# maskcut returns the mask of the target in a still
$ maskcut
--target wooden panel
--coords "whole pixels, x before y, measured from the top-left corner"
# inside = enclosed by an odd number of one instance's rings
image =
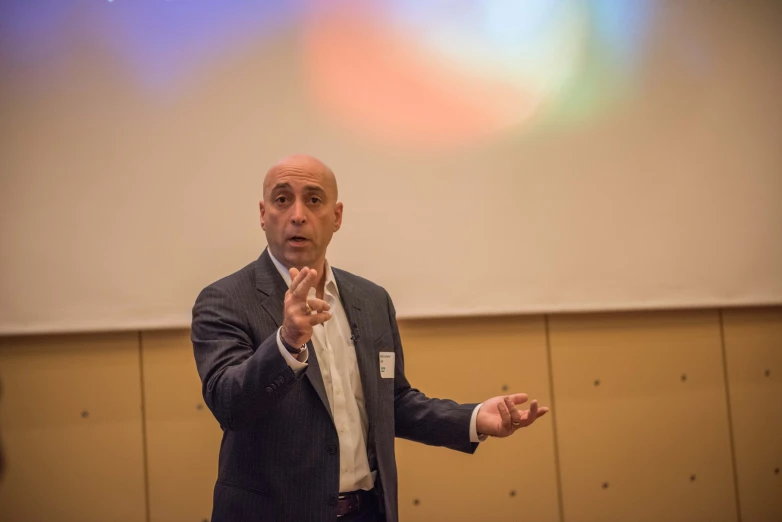
[[[559,521],[551,414],[507,439],[491,439],[481,444],[474,456],[397,439],[397,459],[400,481],[400,519],[408,521],[471,520],[514,521],[520,520]],[[404,346],[406,374],[411,384],[430,396],[453,399],[462,402],[479,402],[494,396],[516,392],[525,392],[538,399],[541,405],[548,405],[550,401],[544,318],[515,318],[475,318],[405,321],[400,326]]]
[[[3,388],[0,418],[7,468],[0,492],[0,520],[19,522],[59,521],[94,522],[116,521],[140,522],[145,520],[145,507],[140,376],[138,337],[136,333],[70,335],[0,338],[0,378]]]
[[[569,315],[551,317],[550,332],[564,515],[565,521],[707,521],[712,522],[737,520],[718,312],[712,311],[650,313]]]
[[[196,368],[188,331],[172,331],[146,332],[142,335],[143,358],[143,373],[145,390],[150,516],[151,522],[166,522],[179,521],[198,522],[209,519],[211,515],[213,487],[217,476],[218,455],[222,433],[217,422],[203,402],[200,381]]]
[[[782,419],[782,308],[770,309],[742,310],[725,311],[723,315],[729,386],[732,414],[737,471],[742,522],[762,522],[782,519]]]

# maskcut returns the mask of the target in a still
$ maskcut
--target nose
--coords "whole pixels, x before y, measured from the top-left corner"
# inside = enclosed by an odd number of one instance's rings
[[[292,224],[297,225],[303,225],[307,221],[306,214],[306,207],[302,201],[297,199],[294,204],[292,208],[291,220]]]

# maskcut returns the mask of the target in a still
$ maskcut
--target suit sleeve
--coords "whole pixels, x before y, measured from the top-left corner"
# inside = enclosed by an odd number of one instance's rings
[[[394,396],[395,424],[395,436],[430,445],[441,446],[468,453],[473,453],[479,445],[470,441],[470,425],[472,413],[477,404],[461,404],[445,399],[430,398],[410,385],[404,374],[404,356],[396,318],[395,307],[387,294],[389,314],[392,331],[395,354]]]
[[[205,402],[223,428],[242,429],[264,416],[291,390],[291,384],[305,374],[306,368],[297,375],[288,365],[278,348],[275,331],[256,347],[252,343],[247,320],[236,299],[223,289],[212,285],[201,292],[194,305],[191,336],[197,368],[202,382],[202,392]]]

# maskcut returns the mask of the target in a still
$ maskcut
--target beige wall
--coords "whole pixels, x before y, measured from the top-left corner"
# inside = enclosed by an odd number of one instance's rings
[[[399,440],[400,510],[403,520],[670,521],[782,521],[782,308],[421,320],[401,322],[408,378],[427,394],[469,402],[512,391],[525,391],[553,407],[553,414],[509,440],[489,440],[473,457]],[[187,331],[140,332],[0,338],[0,427],[8,465],[0,489],[0,521],[36,521],[199,522],[208,520],[221,431],[201,399]]]

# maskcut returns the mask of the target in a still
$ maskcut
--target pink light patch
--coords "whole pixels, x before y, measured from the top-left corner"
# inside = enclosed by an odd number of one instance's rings
[[[313,95],[328,114],[353,130],[370,133],[381,139],[432,145],[452,144],[469,140],[524,122],[532,116],[540,98],[509,82],[481,77],[473,72],[458,69],[428,54],[401,34],[392,32],[368,16],[353,13],[333,13],[309,20],[305,33],[305,65]]]

